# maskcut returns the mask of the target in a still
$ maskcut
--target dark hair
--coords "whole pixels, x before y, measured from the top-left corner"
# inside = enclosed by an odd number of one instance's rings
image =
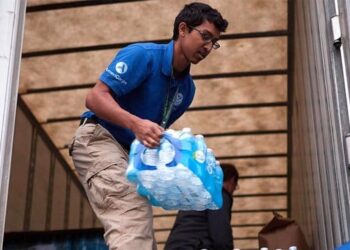
[[[230,178],[234,178],[235,182],[238,183],[239,175],[239,174],[234,164],[228,163],[220,163],[220,165],[222,169],[224,177],[223,181],[225,182],[226,181],[232,179]]]
[[[221,32],[225,32],[228,25],[228,23],[217,10],[206,4],[198,2],[195,2],[190,4],[185,5],[183,9],[180,12],[175,19],[174,25],[173,36],[173,40],[177,40],[179,33],[178,27],[181,22],[185,22],[187,25],[195,27],[201,24],[205,21],[207,21],[214,24],[217,29]]]

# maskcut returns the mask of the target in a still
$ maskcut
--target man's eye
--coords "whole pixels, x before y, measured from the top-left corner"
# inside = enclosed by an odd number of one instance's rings
[[[207,41],[213,40],[212,39],[213,37],[209,34],[203,33],[205,34],[202,34],[203,39]]]

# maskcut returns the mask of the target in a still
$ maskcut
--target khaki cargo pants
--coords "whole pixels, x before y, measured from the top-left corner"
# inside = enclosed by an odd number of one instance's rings
[[[80,180],[85,190],[91,206],[96,215],[104,226],[105,232],[104,237],[109,249],[128,250],[141,250],[156,249],[156,244],[154,238],[152,208],[146,199],[137,194],[135,185],[127,181],[125,175],[128,159],[128,154],[117,142],[108,131],[99,125],[88,123],[80,126],[77,131],[70,146],[73,161]]]

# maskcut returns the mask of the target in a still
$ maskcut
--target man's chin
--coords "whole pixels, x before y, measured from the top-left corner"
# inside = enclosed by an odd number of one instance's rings
[[[203,60],[201,59],[197,58],[199,59],[195,58],[190,62],[193,64],[197,64],[201,61]]]

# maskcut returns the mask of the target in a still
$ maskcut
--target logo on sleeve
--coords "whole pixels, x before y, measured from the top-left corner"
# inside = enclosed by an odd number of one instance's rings
[[[126,63],[122,62],[118,62],[115,67],[117,73],[122,74],[126,73],[128,69],[128,67]]]

